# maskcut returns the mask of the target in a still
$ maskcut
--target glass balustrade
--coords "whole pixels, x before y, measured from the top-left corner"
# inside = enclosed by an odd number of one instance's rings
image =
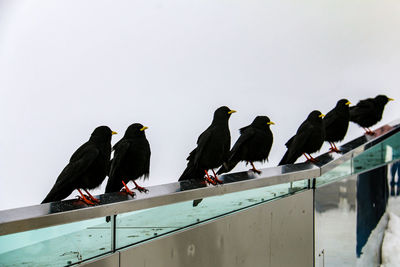
[[[111,252],[111,225],[106,223],[105,217],[93,219],[39,229],[0,236],[0,266],[64,266],[72,264],[98,256]]]
[[[188,201],[166,205],[149,209],[136,211],[118,215],[116,221],[116,249],[137,243],[146,240],[200,223],[268,201],[274,200],[305,189],[308,184],[308,180],[302,180],[291,184],[287,183],[249,190],[205,198],[200,200]]]
[[[109,222],[103,217],[39,229],[0,236],[0,266],[64,266],[73,264],[113,252],[114,240],[116,249],[125,247],[152,239],[211,220],[269,201],[278,201],[282,198],[309,188],[309,180],[305,179],[295,182],[278,184],[264,187],[207,197],[203,199],[185,201],[166,205],[119,214],[115,218],[115,223]],[[370,147],[360,154],[337,166],[316,179],[317,187],[342,179],[350,175],[360,173],[389,163],[398,160],[400,156],[400,132]],[[113,231],[115,226],[115,240],[112,235]]]
[[[350,175],[356,174],[370,170],[378,167],[384,165],[388,164],[399,159],[400,157],[400,131],[377,144],[367,149],[360,154],[352,158],[329,171],[325,173],[316,179],[316,186],[320,186],[331,182],[336,181]]]

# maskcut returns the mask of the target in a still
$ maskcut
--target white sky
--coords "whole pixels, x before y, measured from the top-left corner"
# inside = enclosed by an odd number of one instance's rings
[[[198,136],[211,122],[213,111],[222,104],[238,111],[231,118],[232,145],[238,136],[238,129],[248,124],[258,115],[267,115],[277,124],[271,127],[275,138],[269,161],[261,167],[276,166],[285,151],[284,143],[291,137],[311,110],[319,109],[324,113],[328,112],[340,98],[346,97],[353,102],[382,93],[398,100],[387,105],[381,125],[400,117],[400,83],[400,2],[395,0],[372,1],[368,0],[310,0],[301,2],[290,0],[215,0],[53,1],[0,1],[0,152],[0,210],[37,204],[44,198],[74,151],[89,138],[91,132],[97,125],[107,125],[119,133],[112,141],[117,142],[131,123],[139,122],[149,127],[147,134],[152,150],[150,180],[145,185],[161,184],[176,181],[186,166],[186,157],[194,147]],[[364,132],[352,123],[346,141]],[[244,164],[240,164],[235,170],[245,170]],[[104,185],[94,193],[104,192]]]

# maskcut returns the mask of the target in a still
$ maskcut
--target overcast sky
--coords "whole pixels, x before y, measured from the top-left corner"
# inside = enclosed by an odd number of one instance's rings
[[[267,115],[277,124],[272,127],[274,142],[269,162],[256,167],[275,167],[285,152],[284,143],[294,134],[300,124],[314,108],[326,113],[333,107],[338,99],[345,97],[353,102],[382,93],[398,100],[387,105],[381,125],[400,117],[400,29],[400,2],[396,0],[371,1],[347,0],[308,1],[274,0],[229,0],[55,1],[0,1],[0,126],[0,209],[4,209],[37,204],[43,200],[74,151],[88,139],[93,129],[100,125],[107,125],[120,134],[113,137],[113,144],[122,137],[125,130],[131,123],[139,122],[149,127],[147,134],[152,150],[150,180],[145,185],[163,184],[176,181],[185,167],[187,154],[194,148],[198,135],[210,124],[214,110],[222,104],[239,111],[231,116],[230,123],[232,143],[238,138],[238,129],[248,124],[258,115]],[[361,128],[351,123],[346,141],[363,133]],[[243,163],[234,170],[246,170]],[[94,193],[104,192],[104,185]]]

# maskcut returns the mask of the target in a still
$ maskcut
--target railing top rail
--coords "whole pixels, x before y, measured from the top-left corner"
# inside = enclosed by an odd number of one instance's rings
[[[315,178],[337,166],[374,145],[397,133],[400,129],[399,120],[381,127],[377,131],[377,135],[372,137],[363,135],[341,146],[343,154],[326,153],[318,157],[320,163],[316,164],[302,163],[262,169],[262,175],[257,175],[249,171],[223,175],[219,178],[225,183],[220,186],[212,186],[208,187],[203,184],[191,181],[177,182],[149,187],[149,194],[138,194],[134,199],[127,195],[116,193],[104,194],[99,196],[101,204],[94,206],[87,206],[78,200],[69,200],[25,207],[0,211],[0,235],[10,234],[30,230],[112,215],[186,201],[268,186],[307,179]]]

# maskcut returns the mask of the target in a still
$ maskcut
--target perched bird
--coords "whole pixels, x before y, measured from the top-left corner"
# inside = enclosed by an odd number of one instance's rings
[[[346,134],[348,128],[350,116],[349,107],[351,103],[346,99],[341,99],[336,104],[335,108],[328,112],[324,118],[323,118],[325,130],[325,141],[328,141],[331,147],[330,150],[332,152],[340,152],[340,150],[336,147],[335,142],[343,140]]]
[[[186,168],[178,181],[193,179],[203,179],[205,173],[207,182],[214,184],[222,182],[217,177],[213,169],[219,167],[222,163],[228,159],[231,138],[229,128],[228,121],[232,113],[237,112],[225,106],[222,106],[216,110],[211,124],[199,137],[197,141],[197,147],[191,152],[187,159],[188,163]],[[211,179],[208,173],[208,169],[211,169],[214,175],[213,179]]]
[[[270,152],[272,146],[273,140],[273,135],[270,129],[270,125],[275,125],[267,116],[257,116],[250,125],[247,126],[240,129],[240,136],[234,145],[230,152],[229,157],[227,161],[223,163],[222,167],[217,171],[217,174],[220,174],[231,171],[237,164],[239,161],[243,161],[250,162],[252,168],[251,170],[259,174],[262,172],[258,170],[254,167],[253,162],[258,161],[262,162],[268,160],[268,156]]]
[[[108,174],[109,162],[111,154],[111,141],[112,135],[117,133],[106,126],[98,126],[93,132],[89,140],[76,150],[71,157],[70,161],[58,177],[55,184],[42,203],[52,202],[61,200],[68,197],[76,188],[81,196],[80,199],[87,204],[92,205],[99,202],[99,200],[92,196],[86,189],[93,189],[99,186]],[[80,189],[83,189],[88,195],[86,196],[82,193]]]
[[[359,101],[357,105],[350,107],[350,121],[355,123],[364,128],[366,134],[371,135],[375,133],[368,128],[374,125],[381,120],[385,106],[389,101],[395,100],[384,95],[379,95],[374,98],[370,98],[363,100]]]
[[[146,192],[147,189],[138,185],[135,180],[141,177],[148,178],[150,165],[150,156],[151,154],[149,142],[146,138],[145,130],[149,128],[138,123],[134,123],[128,127],[122,139],[115,144],[113,148],[114,152],[109,175],[109,179],[107,183],[105,193],[120,191],[123,186],[125,191],[126,192],[134,197],[134,193],[125,185],[130,181],[132,181],[140,192]]]
[[[307,158],[307,161],[316,162],[317,160],[313,158],[310,154],[319,150],[324,142],[325,137],[325,133],[322,119],[324,116],[320,111],[314,110],[308,116],[306,120],[302,123],[294,136],[285,144],[288,149],[284,156],[278,165],[290,164],[294,163],[302,154]]]

